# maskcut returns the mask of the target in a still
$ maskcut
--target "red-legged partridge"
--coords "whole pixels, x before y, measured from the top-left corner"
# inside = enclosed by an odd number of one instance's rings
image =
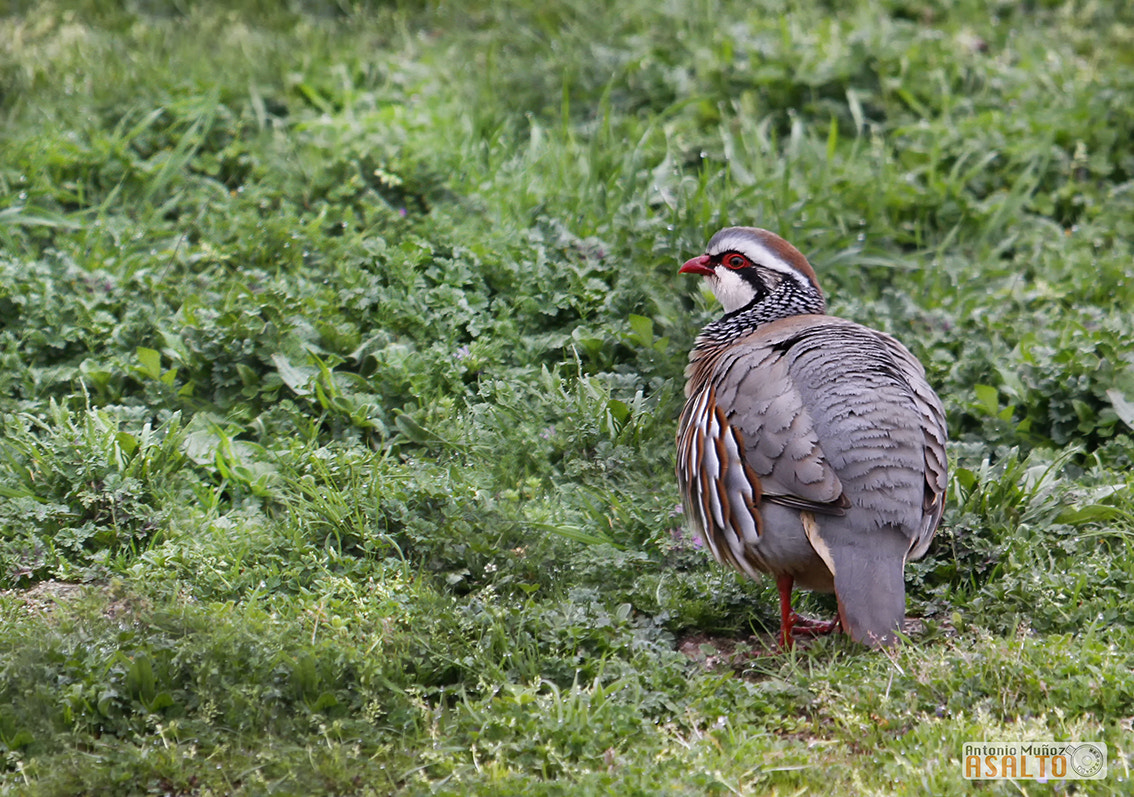
[[[794,636],[824,632],[839,625],[855,640],[873,645],[892,644],[905,616],[904,563],[923,556],[941,519],[946,489],[946,430],[943,409],[916,358],[892,336],[825,313],[825,302],[812,267],[795,247],[767,230],[742,227],[721,230],[711,239],[705,254],[687,261],[679,271],[705,277],[726,314],[699,334],[686,371],[686,400],[677,436],[677,476],[687,518],[717,559],[756,579],[761,571],[775,576],[780,595],[782,644],[789,647]],[[838,621],[826,624],[800,619],[790,607],[792,587],[837,593]]]

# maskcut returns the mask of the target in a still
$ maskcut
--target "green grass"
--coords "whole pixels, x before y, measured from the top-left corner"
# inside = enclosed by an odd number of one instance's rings
[[[0,5],[0,794],[964,794],[960,762],[964,741],[1083,740],[1109,744],[1110,778],[1072,784],[989,783],[986,794],[1120,794],[1131,790],[1134,634],[1134,16],[1119,3],[711,2],[262,3],[65,1]],[[726,573],[680,527],[672,456],[686,352],[716,304],[675,271],[718,227],[742,222],[777,229],[812,258],[835,313],[896,333],[922,360],[948,411],[952,481],[944,524],[926,559],[908,567],[909,611],[924,627],[893,654],[866,651],[839,637],[765,656],[777,619],[774,587]],[[829,597],[802,596],[802,609],[830,615]]]

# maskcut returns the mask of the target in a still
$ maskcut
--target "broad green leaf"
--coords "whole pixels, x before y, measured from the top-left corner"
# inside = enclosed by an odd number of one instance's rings
[[[313,391],[310,385],[312,379],[316,373],[316,369],[304,366],[297,366],[292,363],[281,353],[275,353],[271,357],[283,382],[296,394],[303,397],[308,397],[312,395]]]
[[[553,533],[568,539],[593,545],[608,544],[619,548],[623,547],[614,542],[607,534],[598,530],[587,530],[577,525],[546,523],[528,523],[532,528]]]
[[[83,229],[86,225],[83,223],[48,210],[37,208],[30,209],[26,206],[14,206],[0,210],[0,225],[40,226],[44,227],[77,230]]]
[[[145,376],[156,380],[161,378],[161,354],[156,350],[144,347],[138,347],[136,350],[136,355],[140,365],[140,370]]]
[[[398,413],[395,418],[395,424],[398,429],[406,438],[415,443],[423,444],[436,441],[436,436],[408,415],[404,413]]]
[[[644,346],[649,346],[653,340],[653,322],[650,318],[639,315],[631,314],[628,319],[635,341]]]
[[[999,408],[999,393],[997,388],[989,385],[978,384],[973,387],[976,396],[978,405],[989,415],[996,415]]]
[[[1116,389],[1108,389],[1106,393],[1116,414],[1129,428],[1134,429],[1134,402],[1127,400],[1125,396]]]
[[[629,408],[623,401],[612,399],[607,402],[606,408],[611,418],[619,425],[625,424],[632,414]]]
[[[954,473],[954,477],[958,485],[963,489],[967,490],[971,489],[977,484],[979,480],[976,474],[970,469],[961,467],[956,469]]]
[[[128,458],[133,456],[138,447],[138,440],[130,433],[123,431],[118,431],[115,435],[115,440],[117,444],[122,451]]]
[[[1108,522],[1130,517],[1129,513],[1117,507],[1100,504],[1091,504],[1086,506],[1069,508],[1061,512],[1056,518],[1056,522],[1077,526],[1093,522]]]

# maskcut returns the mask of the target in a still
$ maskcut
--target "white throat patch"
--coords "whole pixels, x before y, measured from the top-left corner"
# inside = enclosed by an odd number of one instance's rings
[[[755,298],[756,293],[752,286],[735,272],[723,266],[715,268],[715,278],[709,280],[710,286],[714,294],[726,313],[731,313],[748,305]]]

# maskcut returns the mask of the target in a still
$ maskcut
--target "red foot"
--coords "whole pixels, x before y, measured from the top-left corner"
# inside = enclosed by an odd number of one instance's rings
[[[831,633],[840,628],[838,619],[825,622],[803,617],[797,614],[791,607],[791,592],[794,580],[791,575],[783,574],[777,577],[777,586],[780,598],[781,620],[780,642],[782,648],[787,649],[792,647],[796,637],[814,637]]]
[[[793,611],[791,615],[792,624],[789,632],[794,637],[816,637],[832,633],[838,630],[840,626],[838,619],[827,621],[821,621],[799,615]]]

